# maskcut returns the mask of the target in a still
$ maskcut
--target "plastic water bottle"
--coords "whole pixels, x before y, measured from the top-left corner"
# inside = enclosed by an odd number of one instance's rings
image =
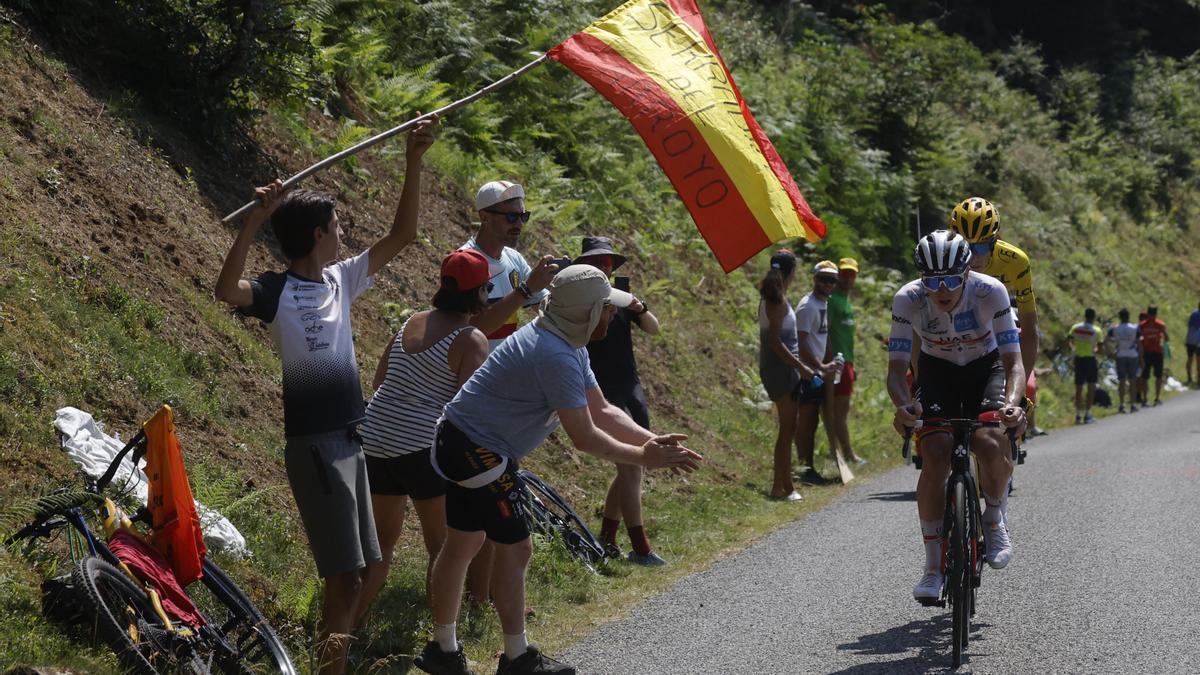
[[[834,362],[837,366],[833,380],[834,385],[840,383],[844,367],[845,361],[843,354],[839,351],[834,358]]]

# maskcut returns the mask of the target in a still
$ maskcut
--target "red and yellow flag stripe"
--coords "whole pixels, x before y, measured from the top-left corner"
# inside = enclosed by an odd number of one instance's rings
[[[716,48],[694,0],[631,0],[549,52],[549,56],[570,68],[600,92],[628,118],[653,153],[687,207],[701,233],[725,270],[729,272],[773,242],[802,235],[812,242],[824,236],[825,226],[812,212],[773,146],[752,116]]]

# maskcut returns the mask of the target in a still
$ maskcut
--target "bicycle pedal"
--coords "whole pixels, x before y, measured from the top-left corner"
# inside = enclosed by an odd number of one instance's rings
[[[917,600],[922,606],[929,607],[939,607],[943,608],[947,605],[944,599],[923,598],[918,598]]]

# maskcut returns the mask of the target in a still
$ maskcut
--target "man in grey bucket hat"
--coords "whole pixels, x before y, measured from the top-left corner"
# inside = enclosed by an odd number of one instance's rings
[[[470,673],[455,631],[467,566],[486,539],[495,543],[492,595],[504,635],[504,651],[499,661],[498,673],[575,673],[573,668],[549,658],[528,643],[525,631],[524,578],[533,547],[522,511],[524,487],[516,473],[519,460],[534,450],[561,424],[574,447],[612,462],[689,472],[698,468],[701,456],[680,444],[687,438],[681,434],[656,435],[633,422],[626,413],[606,402],[591,370],[586,343],[604,336],[616,307],[628,306],[634,299],[629,294],[611,287],[605,274],[591,265],[570,265],[556,275],[549,287],[549,296],[535,321],[519,329],[496,348],[447,406],[437,427],[431,459],[435,469],[446,479],[447,538],[433,568],[434,636],[414,663],[430,673]]]

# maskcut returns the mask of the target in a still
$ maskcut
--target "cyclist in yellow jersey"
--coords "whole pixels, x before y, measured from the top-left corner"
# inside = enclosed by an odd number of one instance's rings
[[[986,199],[971,196],[954,207],[949,220],[950,228],[962,235],[971,245],[972,255],[970,267],[973,271],[989,275],[1001,281],[1015,301],[1016,318],[1021,330],[1020,337],[1021,358],[1027,377],[1026,396],[1033,402],[1036,398],[1036,378],[1034,366],[1039,344],[1038,331],[1038,318],[1030,260],[1026,253],[1019,248],[999,238],[999,218],[997,209]],[[1031,436],[1041,434],[1034,421],[1034,412],[1032,408],[1028,411],[1028,422]]]

